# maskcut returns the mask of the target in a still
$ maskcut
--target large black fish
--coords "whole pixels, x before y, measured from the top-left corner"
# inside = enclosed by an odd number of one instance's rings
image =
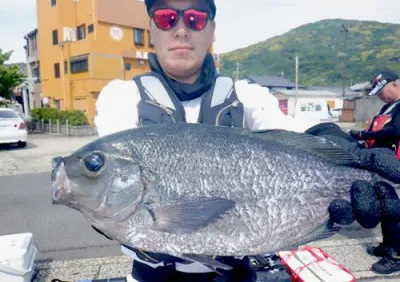
[[[196,124],[170,124],[166,125],[155,125],[124,131],[101,138],[87,145],[68,157],[55,159],[53,174],[53,201],[78,210],[86,216],[92,225],[119,242],[139,249],[189,258],[204,256],[235,256],[264,254],[297,245],[327,236],[335,230],[329,223],[328,205],[331,201],[338,198],[349,199],[349,190],[355,180],[373,181],[373,176],[370,172],[352,167],[357,160],[337,146],[322,138],[284,131],[271,131],[264,135],[252,133],[247,130],[235,129]]]

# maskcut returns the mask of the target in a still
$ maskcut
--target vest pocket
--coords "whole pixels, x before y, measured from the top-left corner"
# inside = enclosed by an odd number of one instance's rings
[[[164,123],[175,123],[176,121],[174,116],[174,112],[170,109],[153,101],[147,100],[145,101],[140,101],[138,109],[139,119],[142,126],[153,124]]]
[[[243,107],[242,103],[241,103],[237,100],[236,100],[220,109],[216,115],[215,120],[215,125],[218,126],[224,126],[243,127],[244,114]]]

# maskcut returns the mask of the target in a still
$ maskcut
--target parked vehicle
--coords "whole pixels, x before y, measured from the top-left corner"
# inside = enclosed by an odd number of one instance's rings
[[[322,122],[327,122],[331,121],[331,117],[332,117],[330,113],[328,104],[325,100],[321,99],[299,99],[296,105],[296,110],[295,114],[296,118],[310,120],[308,121],[313,121],[317,123]]]
[[[11,144],[16,143],[20,147],[25,147],[27,142],[28,136],[26,125],[24,121],[14,110],[7,108],[0,108],[0,144]]]
[[[340,117],[342,113],[342,109],[340,108],[333,108],[335,109],[331,109],[331,116],[335,118],[339,118]]]

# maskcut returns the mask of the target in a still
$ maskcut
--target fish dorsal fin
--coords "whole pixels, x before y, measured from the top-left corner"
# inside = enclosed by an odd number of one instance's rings
[[[353,154],[347,151],[335,143],[325,138],[303,133],[281,130],[258,130],[256,131],[250,131],[250,136],[265,140],[269,140],[305,151],[314,155],[325,159],[333,163],[340,165],[349,165],[347,166],[357,165],[359,162],[358,158]]]

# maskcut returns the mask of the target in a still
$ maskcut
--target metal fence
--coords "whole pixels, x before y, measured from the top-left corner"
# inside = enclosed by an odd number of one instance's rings
[[[40,121],[34,121],[28,126],[31,131],[36,132],[45,132],[51,134],[57,135],[74,136],[88,136],[97,135],[97,131],[95,127],[91,126],[71,126],[67,120],[65,124],[60,124],[59,120],[54,124],[50,119],[46,124],[43,119]]]

